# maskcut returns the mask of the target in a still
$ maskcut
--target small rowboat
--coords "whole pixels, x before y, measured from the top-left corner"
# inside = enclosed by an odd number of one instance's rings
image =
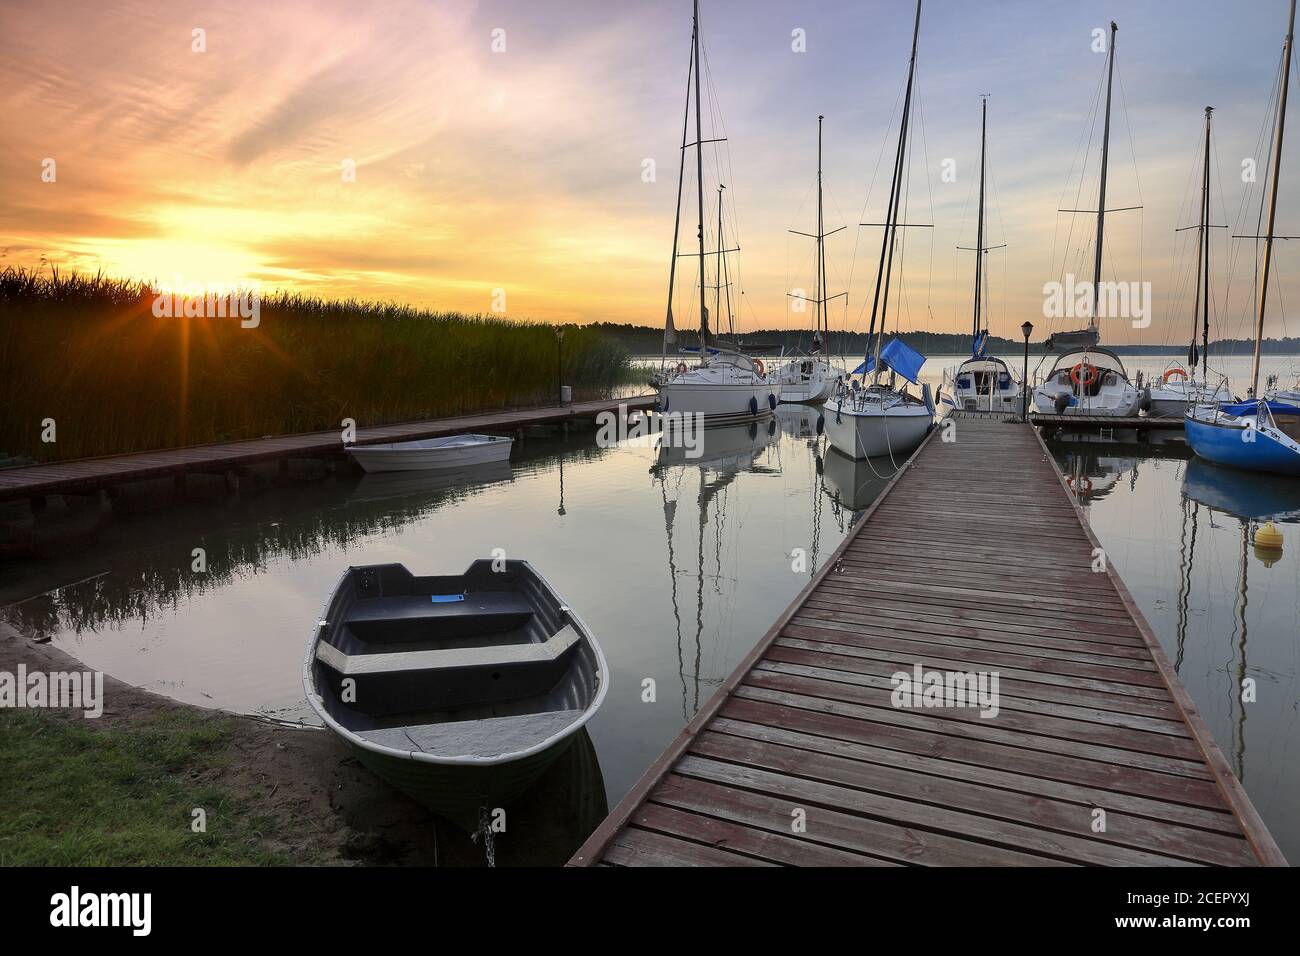
[[[351,567],[344,573],[323,609],[308,645],[302,674],[308,702],[324,723],[351,747],[365,766],[394,786],[472,833],[484,817],[520,796],[565,749],[600,706],[608,689],[608,671],[602,651],[584,624],[528,562],[478,560],[463,575],[416,577],[400,564]]]
[[[346,450],[367,473],[460,468],[509,460],[513,438],[478,434],[463,434],[452,436],[394,443],[351,446]]]

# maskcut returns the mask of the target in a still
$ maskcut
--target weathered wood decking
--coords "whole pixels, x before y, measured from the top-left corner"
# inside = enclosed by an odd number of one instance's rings
[[[869,510],[834,556],[571,861],[571,865],[1248,865],[1286,863],[1193,707],[1145,620],[1114,571],[1092,571],[1097,544],[1033,428],[1011,423],[961,420],[950,444],[937,429]],[[918,665],[927,671],[997,671],[1001,712],[985,720],[975,710],[892,707],[890,675]]]
[[[292,458],[325,456],[342,454],[341,430],[325,431],[59,462],[0,470],[0,500],[66,493],[83,493],[125,482],[196,472],[219,472],[259,462]],[[428,438],[477,431],[496,431],[589,418],[624,405],[630,410],[651,408],[654,396],[640,396],[617,400],[603,400],[370,427],[358,427],[356,445]]]

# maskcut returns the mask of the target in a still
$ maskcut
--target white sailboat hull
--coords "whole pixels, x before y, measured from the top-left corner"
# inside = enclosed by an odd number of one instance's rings
[[[741,384],[681,384],[670,382],[660,388],[660,412],[686,416],[700,414],[709,422],[721,423],[750,421],[771,416],[778,394],[777,387],[763,383]]]
[[[779,400],[783,403],[821,403],[833,396],[837,383],[837,377],[826,362],[818,359],[794,359],[777,371],[777,378],[780,388]]]
[[[513,439],[506,437],[470,434],[405,442],[348,447],[347,452],[367,473],[456,469],[507,461],[510,455]]]
[[[896,460],[911,453],[923,440],[933,421],[933,414],[923,405],[901,404],[881,406],[879,402],[856,403],[852,398],[833,398],[825,404],[825,432],[833,446],[845,455],[858,459],[886,456]]]

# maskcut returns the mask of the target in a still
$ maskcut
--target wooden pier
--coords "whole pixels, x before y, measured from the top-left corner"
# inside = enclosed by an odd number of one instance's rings
[[[937,428],[852,530],[846,540],[716,693],[571,860],[569,865],[1285,865],[1285,860],[1201,720],[1146,621],[1113,569],[1094,570],[1098,545],[1035,429],[1009,422],[958,420],[953,433]],[[923,671],[999,673],[999,712],[986,720],[973,707],[893,707],[891,675]]]
[[[127,482],[192,473],[222,473],[255,463],[293,458],[336,457],[344,452],[340,429],[213,444],[0,469],[0,500],[26,497],[36,499],[55,494],[84,494]],[[498,432],[585,419],[618,409],[641,410],[653,407],[654,397],[648,395],[616,400],[602,400],[370,427],[358,427],[355,444],[359,445],[430,438],[477,431]]]

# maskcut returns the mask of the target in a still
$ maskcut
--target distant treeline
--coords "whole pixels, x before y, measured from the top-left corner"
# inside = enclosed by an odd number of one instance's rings
[[[596,397],[629,381],[629,356],[620,343],[596,329],[572,326],[565,329],[562,373],[554,328],[546,325],[356,300],[328,300],[287,293],[262,295],[256,325],[199,308],[202,299],[159,310],[163,297],[148,283],[113,278],[7,268],[0,271],[0,458],[52,460],[338,428],[349,418],[360,427],[557,401],[558,380],[573,386],[575,397]]]
[[[586,327],[595,330],[617,341],[633,355],[659,355],[662,349],[663,329],[625,324],[597,323]],[[765,329],[744,333],[738,337],[742,348],[766,354],[773,354],[796,349],[808,350],[812,333]],[[900,337],[911,347],[926,355],[960,355],[969,351],[972,339],[968,333],[903,332]],[[833,354],[865,354],[868,339],[865,333],[832,332],[823,351]],[[1188,346],[1182,345],[1118,345],[1106,347],[1119,354],[1157,354],[1184,355]],[[1211,342],[1210,349],[1213,356],[1250,355],[1253,349],[1253,340],[1236,339]],[[1266,354],[1300,354],[1300,336],[1265,340],[1261,350]],[[987,351],[994,354],[1023,354],[1024,342],[991,336]],[[694,331],[679,331],[677,346],[694,347],[698,340]],[[1044,352],[1041,331],[1036,330],[1029,352],[1036,355]]]

